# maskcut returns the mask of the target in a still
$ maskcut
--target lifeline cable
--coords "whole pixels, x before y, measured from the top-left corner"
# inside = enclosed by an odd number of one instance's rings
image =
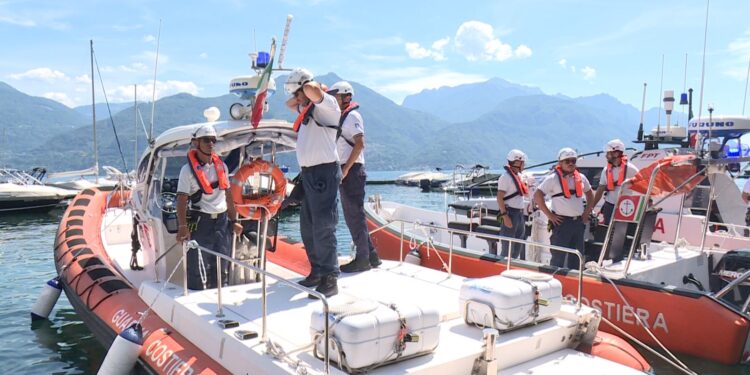
[[[126,162],[123,154],[121,145],[114,122],[112,116],[111,108],[110,107],[105,88],[104,87],[102,78],[97,59],[95,53],[93,54],[96,67],[97,73],[99,77],[101,86],[107,107],[109,115],[110,122],[112,126],[114,135],[115,137],[119,152],[123,163],[124,169],[127,173],[128,170]],[[92,81],[94,78],[92,76]]]

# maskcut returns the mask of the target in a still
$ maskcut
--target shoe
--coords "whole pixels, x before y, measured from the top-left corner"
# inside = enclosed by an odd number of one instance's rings
[[[327,298],[329,298],[337,294],[338,294],[337,281],[337,276],[334,274],[330,274],[322,277],[318,286],[315,290],[323,295]],[[317,297],[309,293],[308,298],[313,299],[317,299]]]
[[[371,268],[376,268],[382,264],[382,262],[379,257],[376,251],[372,250],[369,255],[369,261]]]
[[[305,287],[309,288],[314,287],[320,284],[321,280],[321,277],[319,276],[308,275],[305,279],[299,281],[298,284]]]
[[[341,272],[347,273],[351,273],[367,271],[371,269],[369,261],[363,259],[355,258],[354,260],[340,267]]]

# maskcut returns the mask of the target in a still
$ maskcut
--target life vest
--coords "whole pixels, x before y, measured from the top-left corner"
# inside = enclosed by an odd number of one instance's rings
[[[627,167],[627,157],[623,155],[620,159],[620,169],[618,179],[616,183],[614,180],[613,171],[612,173],[613,166],[611,163],[607,163],[606,169],[607,189],[609,191],[613,191],[617,186],[621,186],[625,179]]]
[[[556,166],[555,171],[559,182],[561,186],[562,192],[557,194],[553,195],[553,197],[564,196],[566,199],[571,198],[571,191],[568,186],[567,180],[568,179],[564,177],[563,172],[560,166]],[[581,176],[577,168],[573,173],[574,182],[575,188],[575,195],[579,198],[583,196],[583,185]]]
[[[504,196],[503,200],[509,200],[519,195],[520,194],[524,196],[528,196],[528,187],[526,183],[522,181],[519,175],[512,170],[513,169],[508,166],[503,167],[507,172],[513,179],[514,184],[517,190],[512,194]]]
[[[198,158],[198,150],[190,150],[188,153],[188,160],[191,168],[191,172],[198,182],[203,194],[212,194],[215,188],[219,188],[223,190],[227,189],[229,186],[229,182],[223,166],[223,162],[216,153],[211,154],[211,159],[217,174],[217,179],[218,181],[213,184],[210,183],[203,169],[203,166]]]
[[[301,125],[307,125],[312,118],[318,126],[330,128],[337,129],[337,138],[341,131],[341,121],[335,125],[321,124],[313,118],[313,116],[315,105],[311,102],[301,109],[298,115],[293,124],[293,130],[298,133]]]
[[[337,136],[336,139],[340,138],[340,137],[344,139],[351,147],[355,147],[355,143],[351,141],[342,135],[342,130],[343,124],[349,113],[355,110],[359,109],[359,104],[353,101],[352,100],[349,104],[342,112],[339,123],[339,128],[337,132]]]

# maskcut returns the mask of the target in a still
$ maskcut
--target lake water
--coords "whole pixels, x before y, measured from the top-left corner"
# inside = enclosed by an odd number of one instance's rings
[[[29,311],[46,281],[56,276],[52,254],[53,240],[62,211],[56,210],[49,214],[0,216],[0,298],[4,301],[0,313],[0,354],[1,372],[5,374],[95,374],[107,352],[78,317],[63,293],[48,321],[32,326],[30,322]],[[367,185],[367,196],[378,193],[386,200],[393,200],[430,209],[443,210],[448,197],[441,193],[422,193],[417,187],[403,187],[391,185]],[[681,356],[691,369],[702,374],[750,374],[750,368],[743,366],[724,366],[699,359]],[[285,215],[279,230],[294,238],[299,238],[299,220],[297,214]],[[337,229],[338,247],[341,253],[349,253],[350,236],[340,214],[340,224]],[[653,357],[648,356],[659,375],[679,373]],[[371,172],[369,179],[374,180],[392,180],[401,172]]]

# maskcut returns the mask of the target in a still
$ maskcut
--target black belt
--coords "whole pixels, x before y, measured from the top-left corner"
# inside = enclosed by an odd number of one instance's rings
[[[207,219],[210,219],[215,220],[220,218],[224,215],[226,215],[226,212],[218,213],[206,213],[199,211],[192,211],[190,212],[191,216],[198,217],[198,216],[203,217]]]
[[[304,171],[317,167],[321,167],[334,165],[338,165],[338,162],[331,162],[329,163],[325,163],[312,166],[304,167],[303,165],[301,168],[302,171]]]
[[[514,208],[506,206],[506,211],[509,212],[515,212],[522,211],[522,209],[516,208]]]
[[[360,166],[364,164],[357,162],[356,162],[352,164],[352,168],[356,166]],[[345,163],[341,163],[340,166],[343,167],[347,164]]]
[[[582,216],[568,216],[562,215],[555,213],[555,215],[564,219],[578,220],[582,218]]]

